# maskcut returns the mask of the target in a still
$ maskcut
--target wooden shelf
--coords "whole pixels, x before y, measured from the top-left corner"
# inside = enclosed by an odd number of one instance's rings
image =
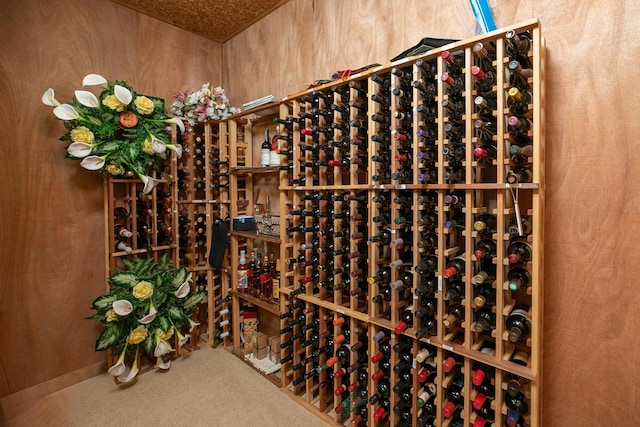
[[[281,243],[281,238],[262,234],[260,234],[254,231],[229,231],[230,235],[239,237],[243,237],[259,241],[269,242],[274,243]]]
[[[279,302],[265,301],[242,292],[238,292],[234,290],[230,290],[231,294],[236,296],[241,299],[257,307],[265,310],[273,314],[278,315],[282,314],[279,308]]]
[[[244,175],[272,174],[280,171],[278,167],[245,167],[239,166],[230,168],[230,173],[239,176]]]
[[[246,354],[242,349],[234,347],[229,348],[226,349],[228,350],[249,366],[254,370],[259,373],[275,385],[275,386],[280,387],[282,382],[280,371],[271,374],[267,374],[261,371],[254,366],[250,361],[246,359]]]

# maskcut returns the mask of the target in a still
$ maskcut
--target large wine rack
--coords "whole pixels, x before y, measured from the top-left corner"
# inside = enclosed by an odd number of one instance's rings
[[[282,206],[282,284],[282,389],[330,423],[357,426],[540,426],[542,386],[544,135],[544,43],[536,20],[457,42],[282,99],[280,120],[288,135],[280,149],[290,177],[279,184],[291,202]]]
[[[284,98],[281,102],[246,111],[219,122],[219,159],[229,161],[229,216],[259,216],[265,193],[271,195],[281,230],[275,237],[237,230],[230,231],[230,281],[221,295],[231,299],[233,339],[224,343],[240,357],[247,355],[240,339],[243,313],[257,310],[262,321],[258,328],[271,335],[280,328],[280,374],[268,377],[296,400],[331,424],[358,426],[541,426],[542,366],[544,183],[544,44],[538,21],[530,21],[438,48]],[[257,246],[280,254],[280,301],[269,300],[238,289],[238,252],[244,249],[248,256]],[[280,166],[260,167],[257,154],[265,130],[279,125]]]

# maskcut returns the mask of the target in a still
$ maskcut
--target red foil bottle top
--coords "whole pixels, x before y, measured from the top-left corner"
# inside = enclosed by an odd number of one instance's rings
[[[473,426],[474,427],[483,427],[486,425],[486,421],[482,416],[478,416],[475,420]]]
[[[477,410],[480,410],[483,406],[486,400],[486,396],[482,393],[478,393],[474,399],[472,403],[473,408]]]
[[[376,363],[383,359],[385,354],[380,351],[375,354],[375,355],[371,357],[371,361],[374,363]]]
[[[311,282],[314,279],[310,276],[306,276],[308,277],[305,277],[301,279],[300,280],[301,283],[304,284]]]
[[[455,80],[446,72],[444,73],[442,73],[440,77],[441,81],[442,81],[450,86],[453,86],[455,82]]]
[[[335,326],[339,326],[344,324],[345,322],[345,318],[343,317],[339,317],[333,320],[333,325]]]
[[[481,147],[478,147],[474,149],[474,155],[477,157],[487,157],[488,153],[488,152],[485,148]]]
[[[445,278],[449,278],[453,276],[457,273],[457,269],[453,267],[449,267],[444,270],[443,275]]]
[[[454,62],[454,58],[453,54],[449,51],[443,51],[441,54],[442,59],[446,61],[447,63],[451,64]]]
[[[471,70],[471,74],[478,80],[482,80],[483,79],[485,74],[480,67],[476,66],[472,66]]]
[[[407,140],[407,136],[404,134],[397,132],[395,133],[394,134],[394,139],[402,141],[406,141]]]
[[[384,372],[380,369],[378,370],[372,374],[372,380],[376,381],[383,377],[384,376]]]
[[[310,129],[304,128],[300,130],[300,133],[304,135],[312,135],[313,133],[314,132]]]
[[[394,329],[394,331],[396,334],[400,334],[406,330],[408,326],[404,321],[400,321],[396,326]]]
[[[342,394],[346,391],[346,387],[343,384],[334,391],[334,395],[337,396],[341,395]]]
[[[385,410],[381,405],[374,413],[374,420],[378,421],[379,420],[383,418],[385,414]]]
[[[395,160],[397,161],[404,162],[408,160],[408,157],[405,155],[397,154],[399,155],[395,155]]]
[[[456,407],[452,402],[449,401],[444,405],[443,410],[443,414],[445,418],[448,418],[452,416],[455,411]]]
[[[484,249],[476,249],[474,252],[474,257],[475,255],[476,259],[480,259],[484,257],[487,253],[488,252]]]
[[[472,377],[472,383],[476,386],[480,386],[484,380],[486,376],[486,373],[481,369],[477,369]]]
[[[427,368],[423,369],[419,372],[418,377],[419,382],[424,382],[428,378],[431,373]]]
[[[449,373],[451,370],[456,364],[456,360],[452,357],[447,357],[443,362],[443,369],[445,373]]]
[[[359,385],[360,385],[359,381],[356,380],[355,382],[349,385],[348,390],[349,392],[353,392],[358,389]]]
[[[345,368],[342,368],[340,369],[334,373],[334,377],[337,378],[339,378],[345,375],[347,371],[346,370]]]
[[[508,259],[510,263],[514,264],[520,262],[521,258],[519,254],[515,253],[512,253],[508,255]]]
[[[334,364],[338,362],[338,359],[335,355],[327,360],[326,365],[329,367],[333,366]]]

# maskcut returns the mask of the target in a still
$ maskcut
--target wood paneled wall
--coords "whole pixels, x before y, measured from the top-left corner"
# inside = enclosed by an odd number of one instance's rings
[[[0,219],[0,398],[17,395],[22,398],[2,401],[5,414],[38,395],[56,390],[95,374],[106,366],[105,353],[94,353],[94,345],[100,331],[95,322],[83,319],[94,313],[89,309],[93,299],[105,291],[103,190],[101,175],[81,169],[78,162],[64,159],[65,144],[57,140],[64,132],[63,124],[54,118],[50,107],[41,104],[41,96],[48,87],[53,87],[59,102],[69,101],[87,73],[98,73],[109,79],[125,80],[141,93],[162,97],[170,104],[174,92],[189,87],[197,88],[204,82],[222,84],[222,46],[105,0],[3,0],[0,4],[0,141]]]
[[[546,188],[544,370],[544,427],[597,425],[640,426],[640,309],[640,290],[635,281],[640,271],[640,168],[635,165],[640,161],[640,100],[635,72],[640,66],[640,27],[636,24],[640,6],[636,0],[573,2],[513,0],[508,2],[497,0],[493,13],[498,26],[505,26],[538,17],[547,46],[546,115]],[[422,37],[464,38],[474,35],[475,23],[468,0],[351,0],[293,0],[224,45],[225,87],[235,105],[269,94],[280,97],[299,92],[315,79],[326,78],[338,69],[355,68],[374,62],[387,63],[389,59],[417,42]]]
[[[89,71],[130,82],[138,91],[170,99],[174,91],[208,82],[222,84],[235,106],[270,93],[279,97],[298,92],[316,79],[329,77],[337,69],[354,68],[373,62],[383,63],[424,37],[464,38],[474,34],[475,23],[467,0],[293,0],[222,46],[103,0],[3,0],[0,4],[0,100],[0,219],[0,397],[25,393],[33,397],[77,381],[101,369],[105,355],[92,352],[99,329],[84,317],[90,315],[90,302],[104,290],[104,246],[101,178],[64,159],[63,144],[56,139],[64,129],[39,99],[47,87],[55,87],[58,100],[67,101]],[[494,16],[499,27],[538,17],[547,43],[546,115],[547,119],[545,282],[544,426],[640,425],[640,309],[640,294],[636,281],[640,256],[640,175],[639,162],[640,104],[634,72],[640,68],[640,27],[636,25],[640,4],[636,0],[575,2],[513,0],[495,2]]]

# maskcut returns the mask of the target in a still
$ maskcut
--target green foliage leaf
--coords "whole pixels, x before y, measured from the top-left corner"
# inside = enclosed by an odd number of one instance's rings
[[[121,333],[117,327],[113,326],[108,326],[99,337],[96,342],[95,351],[103,351],[108,349],[114,346],[117,342],[121,335]]]
[[[139,282],[138,278],[134,272],[118,272],[113,275],[109,279],[111,283],[121,287],[128,287],[126,286],[132,287]]]
[[[183,306],[184,310],[189,311],[191,310],[199,304],[206,295],[206,291],[202,290],[192,294],[188,297],[185,300],[182,306]]]
[[[167,332],[171,327],[172,326],[170,320],[166,317],[162,316],[160,317],[156,317],[155,321],[159,324],[156,326],[164,332]]]
[[[91,308],[100,312],[105,312],[111,308],[114,301],[118,300],[118,296],[115,294],[108,294],[97,297],[93,302]]]
[[[155,346],[155,339],[154,335],[150,333],[147,337],[141,344],[144,349],[148,354],[152,354],[154,350]]]
[[[176,272],[176,274],[171,284],[175,288],[179,287],[182,283],[184,283],[188,276],[188,272],[185,267],[180,267]]]
[[[183,311],[181,307],[177,306],[171,306],[167,311],[167,313],[172,319],[177,320],[181,320],[185,318],[184,312]]]

